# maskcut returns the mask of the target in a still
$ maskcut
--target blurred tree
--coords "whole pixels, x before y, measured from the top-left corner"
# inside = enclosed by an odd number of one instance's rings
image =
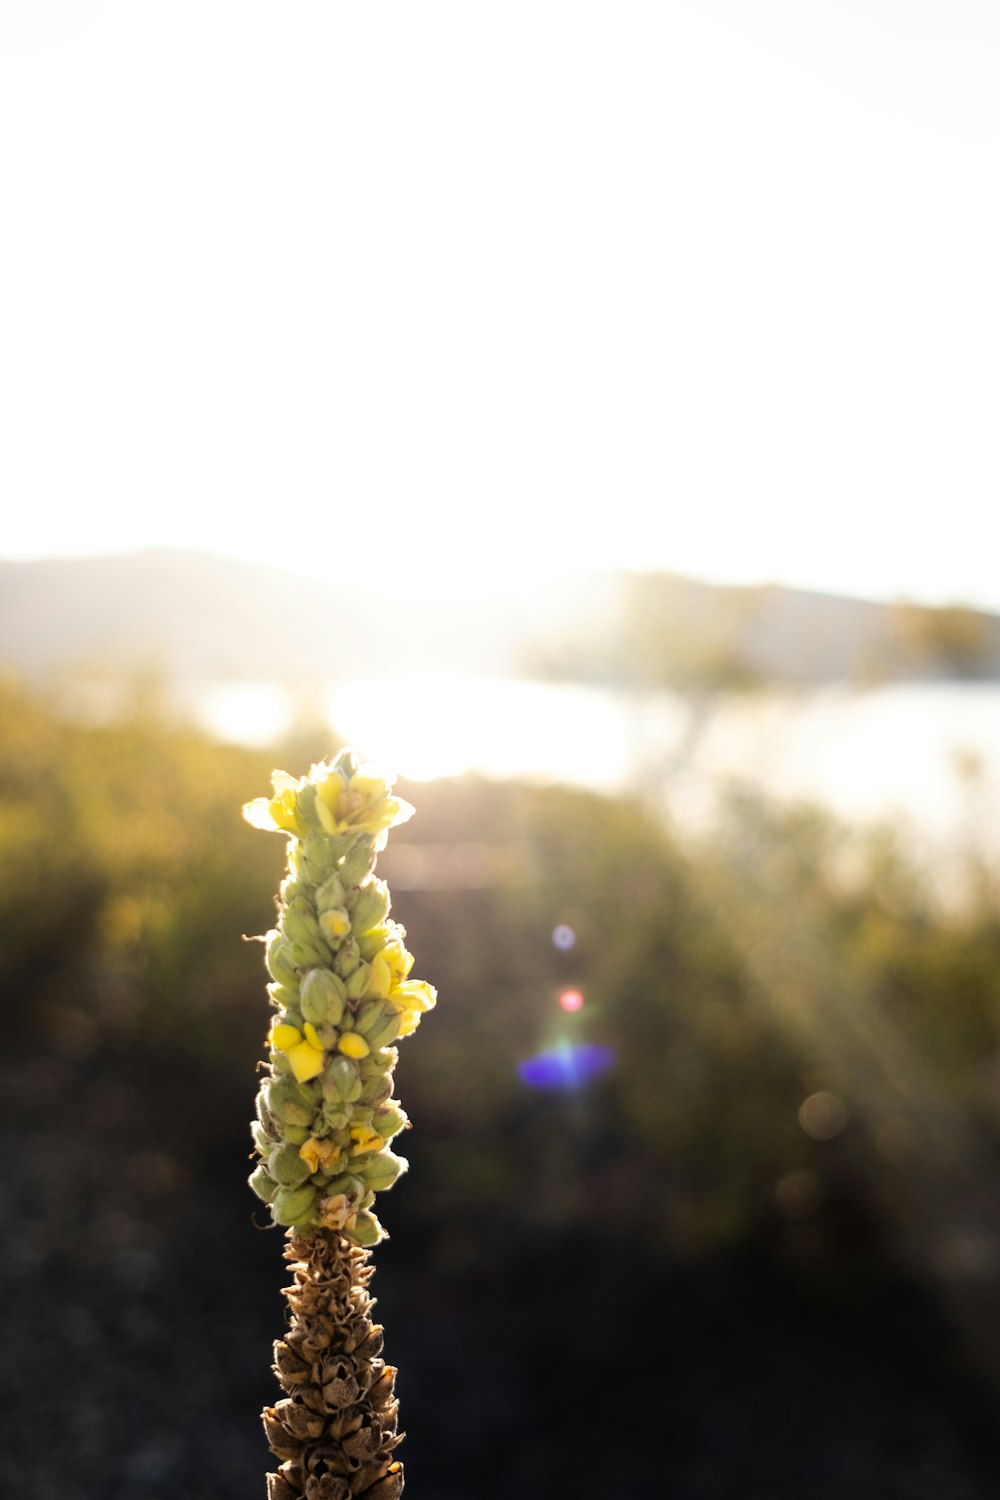
[[[889,614],[890,641],[902,655],[903,664],[921,672],[930,668],[948,675],[963,677],[975,676],[988,666],[993,646],[993,632],[990,617],[983,612],[961,605],[951,605],[934,608],[903,601],[892,607]]]

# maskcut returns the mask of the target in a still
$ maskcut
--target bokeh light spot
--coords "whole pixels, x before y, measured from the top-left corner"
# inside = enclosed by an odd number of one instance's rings
[[[559,1005],[565,1012],[572,1013],[578,1012],[582,1008],[584,1001],[583,994],[578,990],[570,989],[562,992],[559,997]]]
[[[820,1091],[809,1096],[801,1105],[798,1113],[799,1121],[804,1131],[814,1139],[822,1141],[829,1140],[841,1133],[847,1122],[847,1111],[841,1099],[835,1095],[824,1091]]]
[[[576,944],[576,934],[572,927],[566,924],[559,924],[553,929],[552,938],[553,945],[561,951],[568,951]]]
[[[575,1088],[610,1069],[616,1060],[612,1049],[592,1044],[575,1045],[564,1042],[556,1048],[537,1054],[518,1065],[518,1073],[522,1081],[532,1087],[567,1090]]]
[[[806,1170],[799,1169],[789,1172],[776,1183],[774,1189],[774,1198],[779,1208],[790,1218],[804,1218],[815,1212],[822,1202],[823,1188],[821,1181],[816,1175]]]

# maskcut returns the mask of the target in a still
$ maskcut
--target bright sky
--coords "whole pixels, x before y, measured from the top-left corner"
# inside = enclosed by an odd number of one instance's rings
[[[960,598],[1000,607],[996,544],[1000,471],[1000,11],[992,0],[386,0],[376,4],[242,0],[0,0],[0,556],[21,557],[188,545],[327,572],[367,570],[377,587],[456,595],[599,564],[668,568],[720,579],[771,579],[873,595]]]

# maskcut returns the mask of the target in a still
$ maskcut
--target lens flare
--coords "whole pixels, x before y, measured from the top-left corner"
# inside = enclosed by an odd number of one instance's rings
[[[564,1090],[574,1089],[609,1070],[615,1062],[615,1055],[612,1049],[592,1044],[572,1044],[563,1041],[558,1047],[535,1055],[518,1065],[518,1073],[522,1081],[531,1087]]]
[[[570,989],[562,992],[559,997],[559,1005],[566,1013],[576,1013],[583,1007],[584,998],[580,990]]]
[[[553,929],[552,936],[553,945],[561,951],[568,951],[576,944],[576,934],[572,927],[566,924],[559,924]]]

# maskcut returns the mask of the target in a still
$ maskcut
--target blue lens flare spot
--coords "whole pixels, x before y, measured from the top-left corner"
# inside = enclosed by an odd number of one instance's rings
[[[566,951],[572,949],[576,942],[576,933],[568,924],[559,924],[552,930],[552,941],[557,950]]]
[[[612,1049],[592,1044],[570,1044],[566,1043],[528,1059],[518,1065],[518,1072],[522,1081],[533,1088],[572,1089],[609,1070],[615,1062],[615,1055]]]

